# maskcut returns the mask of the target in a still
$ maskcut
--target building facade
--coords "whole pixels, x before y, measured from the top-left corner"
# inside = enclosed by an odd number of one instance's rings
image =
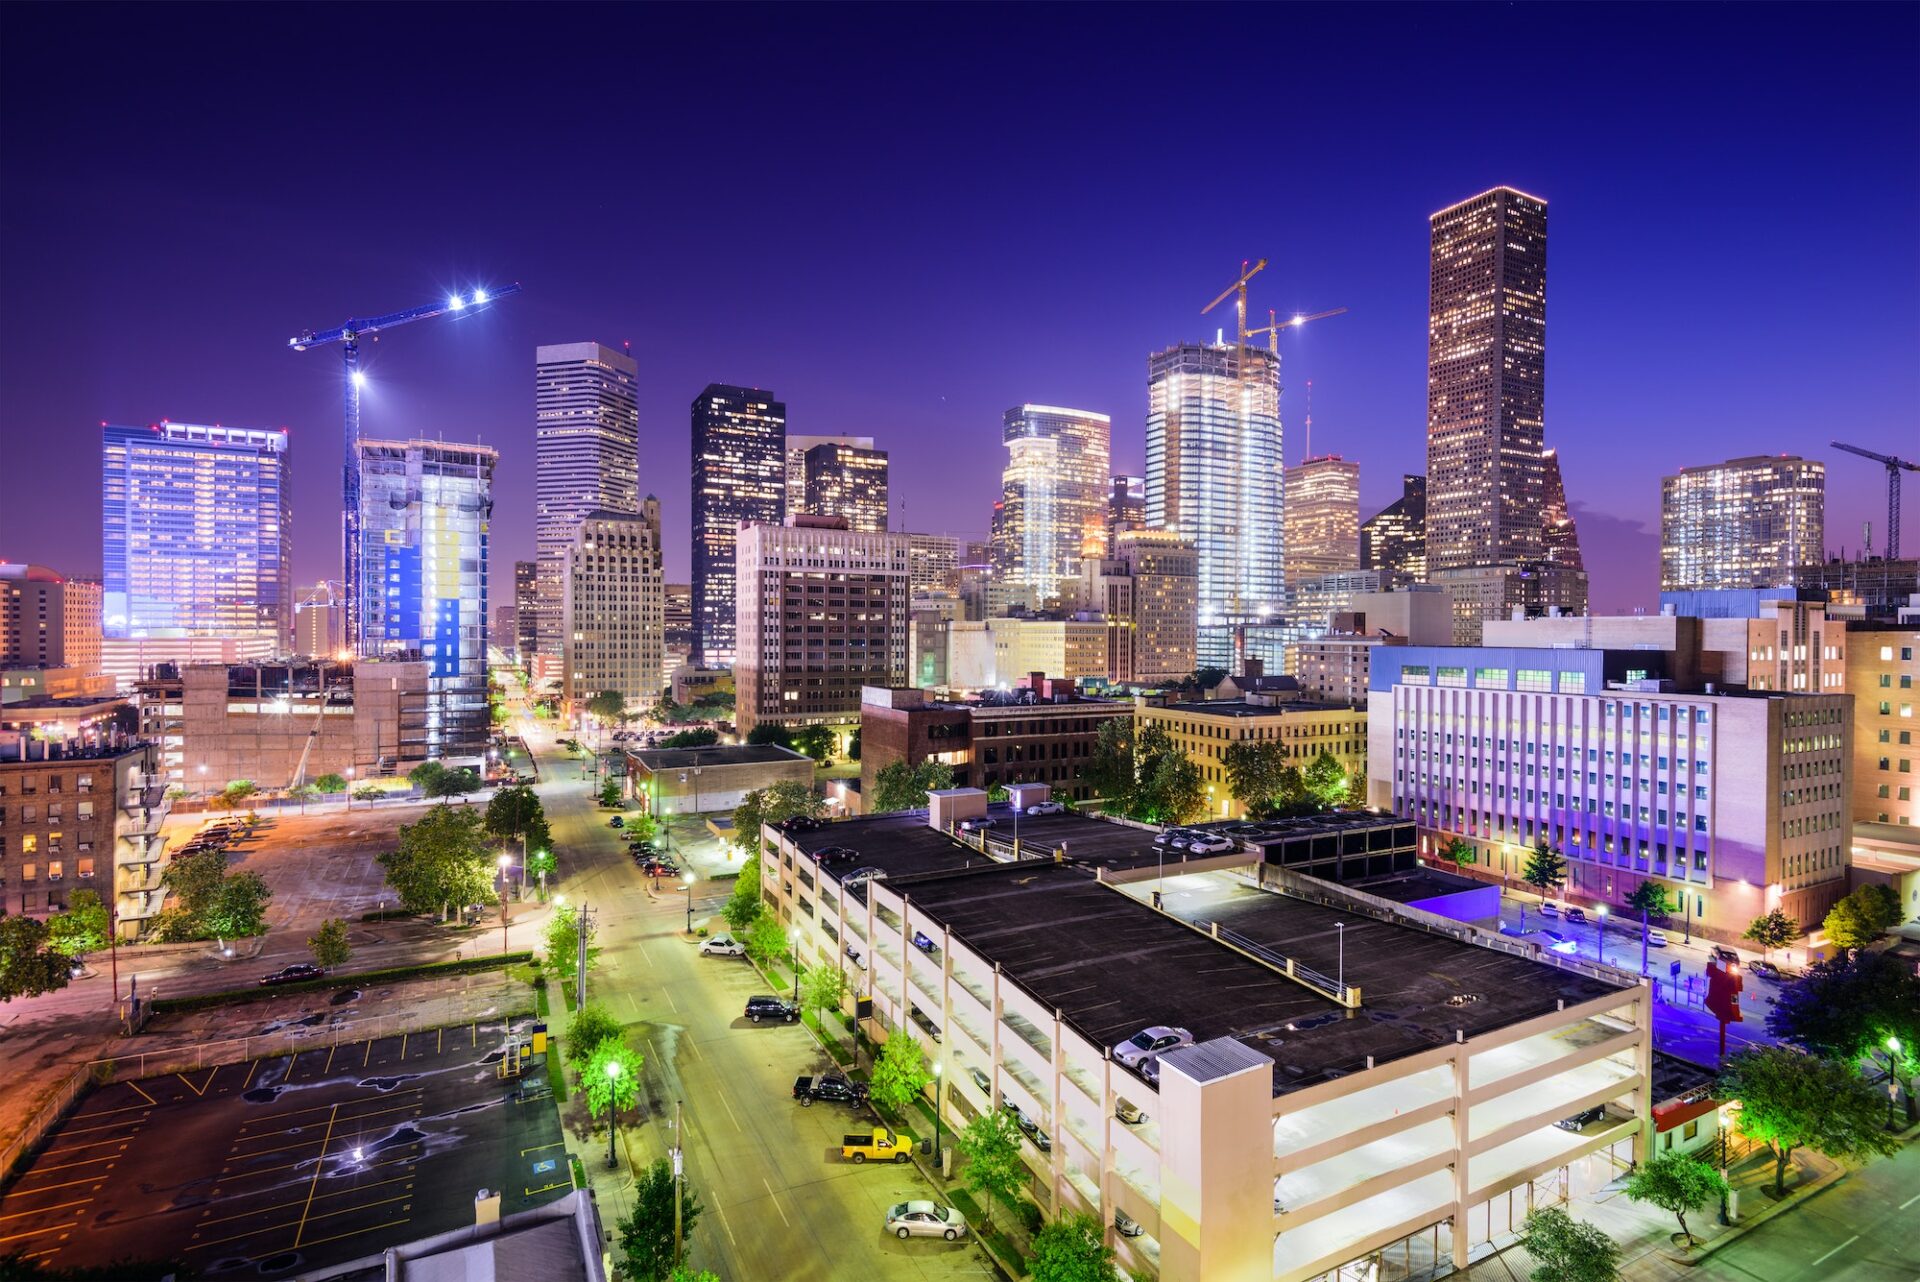
[[[1424,476],[1402,475],[1403,495],[1361,526],[1361,568],[1376,570],[1381,574],[1383,587],[1390,590],[1426,582],[1426,480]]]
[[[1144,527],[1146,508],[1146,482],[1144,476],[1117,475],[1111,478],[1106,513],[1106,520],[1108,536],[1107,555],[1114,555],[1114,538],[1119,530]]]
[[[1663,592],[1788,586],[1795,582],[1795,568],[1824,558],[1824,464],[1785,455],[1739,458],[1720,464],[1686,468],[1662,479],[1661,526],[1661,588]]]
[[[915,688],[870,688],[864,692],[861,716],[863,794],[872,798],[879,771],[898,761],[912,767],[931,759],[951,766],[957,787],[989,788],[1017,783],[1047,783],[1059,798],[1083,801],[1095,797],[1086,774],[1102,724],[1116,717],[1132,717],[1133,709],[1129,702],[1087,698],[1065,691],[1055,694],[1045,678],[1038,689],[965,700],[935,700]]]
[[[1285,571],[1289,588],[1308,580],[1360,569],[1359,498],[1360,469],[1358,462],[1348,462],[1336,454],[1307,459],[1285,471]]]
[[[1110,492],[1111,422],[1107,415],[1056,406],[1025,404],[1005,412],[1002,438],[1008,452],[994,534],[996,563],[1006,584],[1024,590],[1028,604],[1036,608],[1058,600],[1066,583],[1078,576],[1081,557],[1100,555],[1105,548],[1107,500]]]
[[[1845,666],[1846,688],[1854,700],[1853,763],[1853,817],[1856,822],[1912,827],[1920,824],[1920,776],[1914,768],[1920,760],[1915,709],[1920,703],[1920,627],[1910,622],[1903,625],[1860,623],[1848,628]]]
[[[1135,709],[1136,732],[1150,724],[1159,726],[1200,770],[1207,794],[1207,819],[1239,818],[1247,813],[1244,801],[1232,795],[1225,765],[1226,749],[1239,742],[1279,744],[1289,763],[1303,769],[1324,751],[1338,760],[1347,781],[1366,779],[1368,713],[1365,706],[1275,700],[1255,695],[1243,699],[1157,703],[1139,697]]]
[[[109,425],[103,428],[103,635],[112,638],[268,638],[284,646],[290,638],[293,606],[290,553],[291,521],[287,431],[162,423],[147,427]]]
[[[485,753],[490,735],[487,662],[489,543],[493,475],[499,456],[490,447],[434,441],[370,441],[359,441],[361,597],[356,604],[360,658],[418,659],[428,664],[430,697],[427,722],[428,752],[432,759],[477,760]]]
[[[664,648],[664,595],[659,502],[649,494],[637,515],[605,510],[589,512],[577,524],[565,567],[562,617],[565,621],[563,701],[570,715],[580,715],[588,701],[604,691],[621,694],[630,708],[649,708],[659,701],[666,684]]]
[[[696,640],[693,617],[691,584],[668,584],[665,588],[665,668],[669,675],[682,666],[692,661],[696,647]]]
[[[784,525],[749,524],[739,530],[738,652],[735,661],[736,723],[742,736],[760,724],[853,726],[859,719],[861,687],[902,685],[907,673],[909,610],[909,544],[905,535],[860,533],[848,530],[844,518],[796,516]]]
[[[313,657],[330,657],[342,648],[342,603],[334,589],[335,585],[323,580],[307,591],[295,605],[293,646],[291,654]]]
[[[1229,667],[1234,659],[1236,628],[1264,620],[1284,607],[1284,481],[1278,356],[1261,349],[1224,344],[1182,344],[1149,357],[1146,498],[1146,523],[1150,528],[1170,530],[1194,541],[1198,560],[1197,650],[1201,664]]]
[[[1544,558],[1548,564],[1576,571],[1584,571],[1584,562],[1580,547],[1576,523],[1573,519],[1567,499],[1557,450],[1550,448],[1543,451],[1544,496],[1542,506]]]
[[[787,514],[786,406],[764,390],[710,383],[692,403],[692,583],[696,663],[709,667],[732,665],[736,651],[736,547],[740,528],[749,522],[779,526]]]
[[[637,452],[638,431],[637,366],[630,354],[593,342],[538,346],[536,353],[535,475],[537,576],[537,651],[548,674],[561,667],[565,638],[563,611],[565,569],[578,523],[590,510],[632,514],[638,511]]]
[[[515,561],[514,566],[514,586],[515,630],[512,637],[515,647],[516,657],[521,666],[531,671],[538,648],[538,563],[534,561]]]
[[[843,441],[831,441],[814,444],[802,451],[801,485],[798,492],[791,488],[791,468],[789,472],[789,496],[802,495],[801,511],[808,515],[845,517],[852,531],[864,533],[886,533],[889,515],[888,452],[871,448],[871,438],[858,438],[868,443],[864,446]],[[812,439],[788,437],[788,453],[791,458],[795,441]]]
[[[87,674],[100,671],[102,586],[97,582],[64,577],[45,567],[20,563],[0,563],[0,667],[45,668],[70,668]]]
[[[1792,579],[1794,586],[1823,594],[1831,607],[1853,607],[1866,617],[1878,619],[1897,619],[1901,611],[1920,590],[1920,558],[1891,559],[1875,556],[1865,556],[1858,559],[1836,557],[1797,567]]]

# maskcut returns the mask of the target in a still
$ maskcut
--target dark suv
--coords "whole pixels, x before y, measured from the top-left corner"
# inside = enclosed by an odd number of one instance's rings
[[[320,966],[304,963],[297,963],[285,967],[278,971],[263,977],[259,981],[260,986],[275,986],[281,984],[292,983],[321,977],[324,973]]]
[[[798,1021],[800,1012],[798,1006],[780,997],[769,995],[755,995],[747,999],[744,1014],[749,1021],[757,1023],[764,1019],[776,1019],[790,1023]]]

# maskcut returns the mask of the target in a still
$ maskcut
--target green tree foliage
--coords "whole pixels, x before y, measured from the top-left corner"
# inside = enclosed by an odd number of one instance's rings
[[[1886,1057],[1888,1037],[1897,1040],[1908,1060],[1920,1053],[1920,982],[1911,965],[1885,952],[1861,951],[1814,964],[1805,975],[1786,986],[1767,1015],[1767,1030],[1773,1036],[1815,1054],[1858,1065],[1874,1057]]]
[[[1728,1186],[1718,1169],[1691,1154],[1670,1152],[1655,1156],[1639,1166],[1631,1175],[1625,1190],[1629,1199],[1654,1205],[1675,1215],[1690,1247],[1696,1244],[1685,1217],[1726,1193]]]
[[[860,731],[856,729],[850,737],[847,752],[848,760],[857,762],[861,760],[862,744]]]
[[[718,732],[711,728],[697,728],[679,732],[662,740],[659,746],[663,748],[689,748],[709,746],[716,744],[719,738]]]
[[[624,716],[626,705],[625,697],[617,691],[601,691],[592,696],[586,703],[586,711],[591,715],[605,721],[616,720]]]
[[[709,1270],[694,1270],[684,1265],[674,1270],[669,1276],[668,1282],[720,1282],[718,1275]]]
[[[1169,749],[1143,759],[1143,772],[1135,817],[1151,822],[1166,824],[1181,824],[1195,821],[1205,816],[1207,808],[1205,785],[1199,767],[1183,753],[1169,744]],[[1158,726],[1148,726],[1148,732],[1158,730]]]
[[[1730,1059],[1719,1077],[1718,1096],[1741,1103],[1735,1122],[1741,1135],[1766,1144],[1775,1156],[1775,1195],[1783,1196],[1785,1173],[1794,1149],[1808,1146],[1833,1158],[1860,1159],[1897,1150],[1898,1141],[1881,1130],[1881,1096],[1846,1062],[1809,1055],[1788,1047],[1766,1046],[1744,1050]]]
[[[1847,949],[1863,948],[1877,940],[1885,931],[1900,921],[1900,904],[1897,896],[1885,886],[1870,883],[1861,885],[1834,906],[1825,919],[1824,928],[1830,942],[1837,948]]]
[[[765,911],[760,894],[760,865],[758,857],[749,857],[743,864],[729,899],[722,909],[722,916],[737,938],[743,939],[747,930]]]
[[[1084,770],[1084,777],[1096,797],[1100,798],[1110,811],[1125,814],[1132,803],[1136,777],[1134,753],[1134,722],[1132,717],[1118,716],[1104,719],[1097,730],[1095,743]]]
[[[545,819],[543,805],[532,788],[523,784],[498,790],[488,803],[483,822],[485,833],[497,841],[504,842],[517,840],[536,820],[544,825]]]
[[[303,813],[307,803],[319,794],[319,789],[311,783],[301,783],[287,790],[286,796],[296,801]]]
[[[71,977],[71,959],[51,946],[47,924],[27,916],[15,914],[0,917],[0,1000],[9,1002],[18,997],[34,997],[66,987]]]
[[[1543,896],[1549,896],[1553,889],[1563,884],[1567,876],[1567,862],[1561,854],[1543,839],[1535,847],[1528,857],[1522,872],[1522,880],[1536,888]]]
[[[1101,1220],[1082,1212],[1074,1212],[1056,1218],[1044,1225],[1031,1239],[1029,1282],[1108,1282],[1115,1277],[1115,1254],[1105,1243]]]
[[[345,793],[348,789],[347,780],[339,773],[329,772],[319,776],[313,781],[313,785],[319,793],[329,796]]]
[[[330,971],[346,964],[352,954],[346,921],[339,918],[329,918],[322,922],[314,935],[310,936],[307,943],[316,963],[324,969]]]
[[[1246,808],[1250,818],[1267,818],[1277,812],[1282,770],[1286,768],[1284,747],[1276,742],[1241,740],[1228,745],[1222,762],[1230,794]]]
[[[793,735],[792,746],[819,763],[828,763],[832,753],[835,737],[831,729],[824,725],[813,724],[801,727]]]
[[[1331,809],[1340,805],[1348,794],[1349,782],[1345,770],[1333,754],[1323,750],[1303,770],[1303,781],[1310,798],[1322,809]]]
[[[1204,782],[1198,767],[1174,744],[1162,725],[1150,722],[1136,730],[1128,718],[1112,718],[1101,725],[1086,773],[1108,811],[1146,822],[1175,824],[1194,821],[1205,812],[1207,799]]]
[[[1184,686],[1204,692],[1213,689],[1226,680],[1229,674],[1225,669],[1215,666],[1198,667],[1183,683]]]
[[[876,772],[874,794],[869,803],[871,813],[891,813],[928,807],[928,791],[950,788],[954,785],[951,765],[928,760],[911,767],[903,762],[893,762]]]
[[[1649,879],[1640,883],[1626,899],[1627,906],[1641,913],[1644,919],[1663,917],[1670,913],[1674,905],[1667,889],[1663,884]]]
[[[633,1210],[617,1224],[625,1276],[647,1282],[680,1282],[684,1278],[695,1282],[714,1277],[709,1273],[696,1274],[674,1266],[675,1234],[675,1182],[669,1159],[660,1158],[639,1173],[635,1181]],[[679,1221],[681,1242],[690,1242],[703,1208],[698,1197],[683,1179],[679,1189]]]
[[[1478,854],[1474,846],[1463,838],[1457,836],[1450,839],[1437,853],[1437,858],[1445,862],[1452,863],[1457,867],[1474,865],[1478,860]]]
[[[227,801],[229,808],[237,809],[244,803],[256,797],[259,791],[258,786],[253,780],[237,779],[229,782],[222,791],[222,795]]]
[[[631,1109],[638,1099],[642,1082],[641,1075],[644,1057],[617,1036],[602,1039],[594,1046],[581,1072],[581,1084],[587,1095],[590,1117],[598,1118],[612,1111],[621,1112]]]
[[[847,986],[844,972],[832,966],[817,965],[804,968],[801,979],[800,994],[803,1007],[816,1013],[816,1019],[824,1032],[826,1025],[819,1017],[819,1012],[829,1010],[840,1012],[844,1002]]]
[[[563,1042],[563,1057],[570,1066],[580,1070],[587,1064],[600,1044],[606,1040],[620,1038],[623,1025],[602,1007],[597,1004],[589,1003],[573,1014],[567,1026]]]
[[[223,850],[208,849],[174,859],[164,872],[162,880],[174,901],[173,906],[194,923],[201,921],[213,901],[226,874],[227,856]]]
[[[1531,1275],[1533,1282],[1614,1282],[1618,1277],[1619,1248],[1603,1231],[1591,1224],[1574,1219],[1559,1207],[1547,1207],[1529,1213],[1522,1225],[1517,1241],[1537,1263]]]
[[[763,913],[750,923],[742,940],[750,959],[763,967],[790,952],[790,941],[784,927],[769,913]]]
[[[258,873],[251,870],[229,872],[222,880],[205,914],[204,927],[208,933],[222,940],[258,935],[265,932],[265,907],[274,894]]]
[[[1803,933],[1798,923],[1777,908],[1751,922],[1742,936],[1744,940],[1760,945],[1763,950],[1763,958],[1768,957],[1773,949],[1787,947]]]
[[[481,812],[471,807],[444,805],[435,806],[413,824],[400,826],[398,848],[377,857],[385,871],[387,884],[395,890],[404,911],[417,914],[441,910],[443,917],[457,906],[491,899],[495,863],[485,846]]]
[[[1005,1109],[989,1108],[974,1117],[955,1137],[955,1146],[965,1160],[958,1173],[960,1182],[978,1198],[992,1224],[993,1203],[999,1202],[1011,1205],[1028,1179],[1028,1174],[1020,1155],[1021,1133],[1017,1124]]]
[[[871,1080],[871,1097],[895,1113],[902,1111],[933,1080],[924,1049],[917,1039],[903,1032],[897,1032],[884,1043],[875,1059]]]
[[[543,940],[547,965],[564,978],[577,979],[579,941],[582,917],[581,907],[569,904],[554,909],[544,929]],[[592,970],[597,964],[598,947],[593,942],[597,935],[598,925],[592,918],[586,918],[587,968]]]
[[[611,807],[619,806],[622,801],[622,784],[618,777],[609,775],[601,783],[598,800],[602,806]]]
[[[67,957],[77,959],[108,944],[107,936],[110,924],[108,912],[99,895],[91,889],[78,889],[70,896],[67,909],[48,920],[49,944],[54,950]]]
[[[424,761],[408,772],[408,780],[425,795],[432,796],[432,784],[445,774],[447,767],[436,761]]]
[[[753,851],[760,848],[760,831],[763,824],[776,824],[798,816],[818,818],[825,814],[825,801],[808,785],[791,779],[746,793],[732,814],[735,841]]]
[[[351,796],[355,799],[366,801],[376,800],[386,795],[386,790],[376,784],[369,782],[356,785],[351,792]]]
[[[794,745],[794,736],[786,727],[773,723],[762,723],[755,726],[746,737],[745,742],[754,745],[772,745],[791,749]]]

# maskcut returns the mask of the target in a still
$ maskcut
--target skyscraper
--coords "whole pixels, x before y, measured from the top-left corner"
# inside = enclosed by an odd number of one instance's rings
[[[1147,425],[1146,523],[1149,527],[1172,530],[1194,541],[1198,557],[1198,663],[1226,667],[1233,663],[1236,629],[1279,611],[1283,596],[1283,460],[1278,357],[1268,351],[1229,344],[1186,343],[1154,354],[1149,358],[1149,409]]]
[[[1430,219],[1427,572],[1429,581],[1446,585],[1455,604],[1458,642],[1476,644],[1482,620],[1505,616],[1515,604],[1530,609],[1552,604],[1585,609],[1586,575],[1573,564],[1549,562],[1546,555],[1547,458],[1544,447],[1547,208],[1545,202],[1511,188],[1499,187],[1433,214]]]
[[[786,406],[765,390],[710,383],[692,403],[692,573],[697,651],[696,663],[708,667],[732,665],[735,653],[735,552],[740,525],[751,522],[778,525],[786,516]]]
[[[1125,567],[1132,584],[1130,625],[1133,680],[1144,683],[1172,682],[1186,678],[1196,667],[1198,558],[1192,540],[1166,530],[1136,529],[1117,532],[1114,558]]]
[[[487,663],[489,527],[497,452],[484,446],[433,441],[381,441],[362,439],[358,446],[360,489],[361,598],[349,606],[359,616],[358,651],[362,658],[418,658],[428,663],[429,697],[423,734],[426,758],[477,760],[486,750],[489,733]]]
[[[909,533],[911,585],[912,595],[916,597],[957,591],[957,572],[964,555],[965,540],[953,535]]]
[[[876,440],[871,436],[798,434],[789,433],[786,437],[785,452],[785,472],[789,515],[799,512],[814,514],[805,506],[807,481],[806,456],[811,449],[824,444],[844,445],[863,450],[874,450]]]
[[[1786,586],[1794,583],[1796,568],[1824,558],[1824,464],[1794,455],[1740,457],[1720,464],[1686,468],[1662,479],[1661,591],[1675,591]]]
[[[1549,564],[1573,570],[1585,570],[1575,522],[1571,515],[1565,491],[1557,450],[1549,448],[1543,451],[1543,476],[1544,494],[1542,508],[1544,557]]]
[[[888,527],[889,503],[889,459],[886,451],[835,441],[813,445],[803,452],[801,512],[805,515],[846,517],[851,531],[884,534]],[[789,472],[789,507],[793,506],[795,497]],[[793,438],[789,438],[789,456]]]
[[[148,427],[108,426],[103,429],[103,624],[106,637],[251,638],[288,642],[292,619],[290,488],[287,473],[288,433],[282,429],[255,429],[168,423]]]
[[[101,659],[101,586],[96,582],[64,577],[43,566],[0,562],[0,667],[41,668],[62,667],[88,674],[99,672]]]
[[[1145,521],[1145,477],[1130,475],[1116,475],[1111,478],[1106,511],[1107,543],[1107,555],[1112,556],[1114,551],[1114,536],[1120,529],[1144,527]]]
[[[534,561],[515,561],[514,569],[515,632],[513,636],[517,660],[522,667],[531,669],[538,646],[538,563]]]
[[[586,512],[597,510],[631,514],[637,512],[637,365],[629,355],[594,342],[539,346],[536,352],[536,546],[539,566],[536,598],[539,676],[557,676],[563,651],[562,609],[565,567],[575,528]]]
[[[304,593],[294,607],[294,636],[292,654],[331,659],[341,647],[341,604],[332,583],[322,580]]]
[[[1361,530],[1361,568],[1379,571],[1383,590],[1395,590],[1426,581],[1426,477],[1403,473],[1403,495],[1364,523]]]
[[[1025,588],[1036,606],[1059,596],[1064,580],[1078,579],[1080,558],[1104,554],[1106,543],[1106,504],[1111,485],[1111,422],[1105,414],[1030,403],[1006,411],[1002,436],[1010,457],[1003,472],[1001,506],[997,514],[996,559],[1010,588]]]
[[[664,685],[665,588],[662,571],[659,500],[648,495],[638,515],[603,510],[586,513],[576,526],[565,569],[563,607],[565,650],[563,697],[567,710],[577,714],[592,697],[603,692],[619,692],[631,707],[650,707],[658,702]]]
[[[1360,569],[1359,522],[1359,465],[1334,454],[1309,459],[1285,471],[1285,565],[1287,585],[1291,588],[1310,580]]]

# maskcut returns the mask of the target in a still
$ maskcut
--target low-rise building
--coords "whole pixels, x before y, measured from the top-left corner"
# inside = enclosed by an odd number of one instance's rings
[[[782,782],[796,782],[811,789],[815,765],[811,758],[778,745],[748,745],[719,745],[694,748],[630,749],[626,752],[626,776],[630,795],[639,801],[645,813],[661,816],[732,811],[750,792]]]
[[[957,787],[989,788],[1023,782],[1049,784],[1059,797],[1092,800],[1093,791],[1085,776],[1102,723],[1115,717],[1131,717],[1132,703],[1083,697],[1073,692],[1071,682],[1052,682],[1037,673],[1027,675],[1025,689],[962,700],[933,700],[920,689],[875,687],[864,691],[861,722],[862,790],[870,798],[880,769],[899,761],[911,766],[930,759],[952,766]]]
[[[685,664],[673,671],[671,678],[671,696],[674,703],[685,706],[704,696],[734,693],[734,675],[731,669],[708,669]]]
[[[1324,751],[1337,759],[1349,781],[1366,777],[1368,710],[1364,707],[1290,699],[1280,700],[1256,693],[1240,699],[1155,703],[1141,696],[1135,703],[1136,729],[1157,724],[1201,771],[1208,798],[1207,814],[1212,819],[1244,816],[1246,806],[1231,794],[1225,763],[1227,749],[1236,742],[1279,743],[1291,764],[1304,768]]]
[[[871,1037],[915,1036],[937,1068],[929,1093],[944,1122],[956,1129],[991,1109],[1016,1108],[1030,1129],[1020,1151],[1027,1191],[1047,1217],[1086,1212],[1100,1222],[1122,1269],[1174,1282],[1296,1282],[1336,1276],[1419,1276],[1460,1267],[1483,1242],[1506,1243],[1527,1210],[1598,1190],[1647,1153],[1654,1105],[1649,990],[1620,971],[1551,958],[1530,945],[1392,909],[1238,854],[1242,875],[1189,870],[1168,912],[1150,906],[1159,860],[1149,832],[1070,814],[1023,819],[1023,858],[1012,862],[1002,843],[965,843],[907,816],[861,818],[790,836],[764,827],[761,890],[807,964],[840,967],[854,996],[872,999]],[[1156,1028],[1179,1030],[1187,1043],[1145,1057],[1133,1038]],[[857,855],[822,865],[813,851],[846,846]]]
[[[948,643],[946,685],[954,690],[975,691],[1007,689],[1031,672],[1042,671],[1070,680],[1103,680],[1109,676],[1108,621],[1099,613],[1089,612],[1057,617],[1011,616],[952,621],[946,628]]]

